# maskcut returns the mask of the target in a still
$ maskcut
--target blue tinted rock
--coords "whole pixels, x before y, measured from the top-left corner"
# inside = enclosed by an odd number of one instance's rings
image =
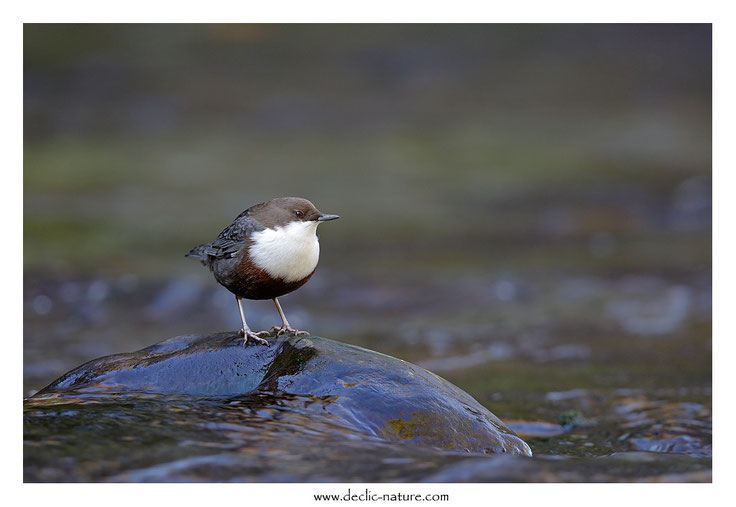
[[[494,415],[465,392],[435,374],[405,361],[358,347],[315,336],[302,337],[284,336],[270,339],[270,346],[242,346],[242,338],[230,332],[207,336],[193,335],[176,337],[136,352],[109,356],[94,360],[68,373],[35,395],[36,400],[84,395],[112,396],[135,393],[151,393],[241,400],[266,395],[281,402],[280,408],[302,413],[311,409],[310,415],[351,430],[388,440],[475,452],[532,455],[528,445]],[[319,410],[306,408],[305,397],[319,401]]]

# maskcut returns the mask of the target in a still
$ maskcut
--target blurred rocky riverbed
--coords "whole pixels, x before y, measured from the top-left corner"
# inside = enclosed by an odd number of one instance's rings
[[[226,407],[190,400],[157,399],[97,408],[102,413],[119,410],[134,423],[125,436],[142,451],[130,457],[140,472],[126,475],[100,436],[118,434],[119,427],[85,426],[87,455],[104,456],[101,462],[26,463],[31,480],[171,480],[710,481],[711,431],[711,34],[709,25],[333,25],[26,25],[24,29],[24,378],[22,396],[30,395],[72,368],[102,355],[136,350],[174,336],[237,329],[239,320],[234,298],[197,263],[182,256],[194,245],[212,240],[243,208],[279,195],[301,195],[342,220],[321,228],[321,264],[309,284],[280,300],[293,326],[413,362],[448,379],[486,406],[530,444],[535,458],[472,456],[407,448],[324,427],[290,441],[299,424],[285,419],[265,443],[251,428],[284,412],[278,408]],[[280,321],[271,302],[246,302],[250,326],[266,330]],[[47,440],[79,424],[72,406],[48,415]],[[280,438],[292,443],[292,453],[269,454]],[[136,429],[153,421],[166,422],[145,438]],[[324,476],[310,471],[314,459],[329,464]],[[155,446],[168,438],[179,438],[180,448]],[[359,456],[366,462],[346,464],[345,456]]]
[[[459,466],[450,454],[407,458],[420,468],[400,477],[391,467],[376,475],[380,467],[370,460],[343,476],[335,469],[325,476],[294,471],[293,480],[357,480],[363,472],[365,480],[425,480],[431,468],[439,480],[675,480],[710,481],[711,431],[710,288],[708,279],[668,281],[656,276],[628,276],[615,280],[587,276],[547,282],[516,276],[459,279],[453,288],[410,281],[377,284],[369,279],[357,281],[325,269],[310,284],[282,301],[293,324],[414,362],[460,385],[528,441],[541,464],[518,464],[519,470],[474,468],[462,473],[453,471]],[[146,346],[156,341],[156,334],[238,328],[238,317],[232,296],[209,280],[188,276],[163,283],[143,282],[129,276],[110,279],[73,280],[27,284],[25,395],[30,394],[64,372],[92,358]],[[558,472],[545,458],[598,458],[615,454],[616,467],[607,470],[601,461],[595,475],[586,475],[587,464],[572,462]],[[278,317],[271,305],[260,302],[247,305],[253,328],[271,327]],[[180,477],[189,480],[219,480],[211,475],[190,470],[186,464],[184,475],[143,471],[140,480]],[[275,480],[271,471],[263,474],[225,476],[238,480]],[[114,476],[89,472],[87,479],[136,480],[137,475]],[[379,462],[405,452],[381,446],[377,449]],[[188,420],[190,410],[177,411],[185,425],[210,424]],[[149,402],[150,417],[159,418],[157,404]],[[241,465],[240,458],[224,468]],[[48,479],[58,478],[50,468]],[[632,476],[628,466],[638,467]]]

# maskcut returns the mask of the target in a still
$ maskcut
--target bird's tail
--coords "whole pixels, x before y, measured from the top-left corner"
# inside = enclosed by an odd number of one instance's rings
[[[187,257],[196,258],[201,260],[205,260],[206,256],[204,252],[205,250],[206,244],[202,244],[194,248],[188,253],[184,256]]]

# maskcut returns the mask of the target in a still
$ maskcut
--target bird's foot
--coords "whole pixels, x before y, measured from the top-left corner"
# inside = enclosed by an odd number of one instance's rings
[[[309,335],[310,333],[306,331],[297,330],[288,326],[284,326],[280,327],[273,327],[270,332],[276,332],[276,335],[279,336],[290,333],[297,336],[302,335]]]
[[[263,336],[270,336],[270,333],[268,331],[254,332],[249,329],[246,331],[242,329],[237,333],[245,338],[243,343],[244,347],[248,345],[249,341],[252,341],[258,344],[269,346],[268,341],[260,337]]]

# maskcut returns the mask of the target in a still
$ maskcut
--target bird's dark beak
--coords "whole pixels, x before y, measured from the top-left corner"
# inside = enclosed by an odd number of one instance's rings
[[[322,214],[321,216],[317,218],[317,222],[321,222],[333,220],[340,218],[339,215],[329,214]]]

